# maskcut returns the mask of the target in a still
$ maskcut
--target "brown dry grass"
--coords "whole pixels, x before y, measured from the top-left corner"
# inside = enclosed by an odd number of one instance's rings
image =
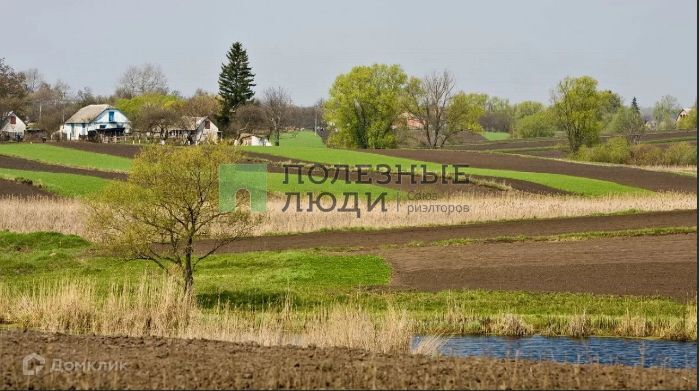
[[[152,336],[196,339],[200,338],[233,342],[253,342],[266,346],[286,345],[355,348],[382,353],[408,352],[413,332],[413,323],[405,311],[390,308],[380,317],[372,316],[360,307],[351,305],[335,305],[310,314],[298,313],[288,304],[279,310],[241,311],[225,306],[219,306],[212,312],[204,313],[193,300],[183,294],[180,286],[167,278],[154,282],[145,277],[135,286],[128,284],[114,284],[106,295],[99,295],[94,283],[69,281],[53,285],[39,285],[28,293],[19,293],[0,285],[0,322],[15,324],[22,328],[76,334],[116,335],[137,337]]]
[[[264,223],[254,231],[255,235],[316,231],[332,229],[373,228],[377,229],[407,226],[449,225],[488,221],[541,218],[570,217],[604,213],[614,213],[632,210],[643,211],[664,211],[696,208],[696,194],[674,193],[650,193],[646,195],[619,195],[595,198],[557,195],[538,195],[508,192],[494,195],[460,195],[437,201],[404,201],[398,211],[394,202],[387,202],[388,212],[362,210],[359,219],[354,213],[340,212],[310,212],[282,211],[285,201],[274,198],[268,202],[268,211],[264,217]],[[38,198],[32,199],[4,198],[0,200],[0,228],[17,232],[52,231],[83,236],[89,240],[92,236],[85,225],[87,208],[78,200],[70,200]],[[462,213],[409,213],[408,205],[428,205],[433,204],[469,205],[469,211]]]
[[[593,198],[576,196],[552,195],[538,195],[508,192],[503,194],[487,195],[462,195],[436,201],[413,201],[401,203],[400,209],[396,210],[395,202],[387,203],[388,211],[383,213],[376,210],[363,214],[358,219],[354,213],[340,212],[297,212],[293,211],[281,212],[285,202],[280,200],[270,201],[268,214],[264,223],[258,230],[257,234],[289,232],[309,232],[329,229],[366,228],[387,228],[407,226],[450,225],[487,221],[584,216],[583,215],[617,213],[631,210],[644,211],[664,211],[696,208],[696,194],[674,193],[651,193],[647,195],[619,195]],[[445,205],[469,205],[469,211],[462,213],[409,213],[408,205]]]

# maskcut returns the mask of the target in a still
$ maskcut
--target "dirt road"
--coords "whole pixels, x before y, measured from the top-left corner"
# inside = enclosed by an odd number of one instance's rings
[[[697,254],[696,233],[678,235],[610,238],[573,241],[472,244],[464,246],[435,246],[418,248],[382,250],[378,254],[382,256],[392,265],[393,273],[392,285],[423,290],[470,289],[576,292],[624,295],[656,295],[687,299],[695,298],[697,288]]]
[[[496,389],[513,388],[546,389],[688,389],[696,388],[696,370],[645,369],[634,367],[595,365],[576,365],[519,360],[515,361],[475,358],[441,358],[404,354],[376,354],[363,351],[337,348],[262,347],[257,345],[198,340],[57,335],[33,332],[1,331],[0,339],[0,388],[5,389],[315,389],[339,388],[350,389],[415,389],[419,388]],[[33,352],[46,361],[35,375],[23,375],[22,359]],[[75,370],[73,363],[114,363],[114,370]],[[38,368],[32,364],[27,369]]]
[[[248,238],[241,239],[222,248],[219,252],[273,251],[281,250],[326,247],[374,247],[386,245],[398,245],[418,241],[426,242],[459,238],[492,238],[500,236],[517,236],[522,235],[533,236],[592,231],[604,231],[661,227],[697,226],[697,210],[689,211],[655,212],[629,215],[595,216],[535,220],[480,223],[456,226],[416,227],[370,231],[334,231]],[[203,251],[211,247],[209,243],[201,241],[196,250]]]

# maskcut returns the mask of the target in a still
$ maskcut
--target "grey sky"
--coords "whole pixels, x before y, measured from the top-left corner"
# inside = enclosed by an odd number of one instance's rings
[[[420,76],[430,71],[447,68],[455,74],[459,89],[510,98],[514,102],[531,99],[548,102],[549,92],[556,82],[567,75],[591,75],[599,80],[601,88],[617,91],[628,101],[635,95],[642,106],[649,106],[665,93],[676,96],[684,106],[696,100],[697,70],[697,4],[695,0],[531,1],[321,1],[48,1],[15,0],[2,2],[2,31],[0,35],[0,57],[16,69],[38,68],[49,81],[64,80],[75,90],[87,85],[100,94],[111,94],[121,73],[131,64],[150,62],[162,65],[171,87],[186,95],[198,88],[216,92],[219,67],[231,42],[238,40],[247,48],[259,89],[278,84],[288,89],[298,104],[310,104],[325,95],[336,75],[348,71],[353,65],[377,63],[400,63],[409,74]]]

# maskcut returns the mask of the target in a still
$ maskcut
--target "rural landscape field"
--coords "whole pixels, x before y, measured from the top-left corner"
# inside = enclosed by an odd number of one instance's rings
[[[600,30],[581,42],[573,30],[563,32],[575,49],[552,51],[576,56],[577,66],[548,63],[554,78],[524,74],[516,83],[457,55],[478,53],[505,62],[531,57],[494,36],[476,43],[429,35],[429,42],[453,42],[454,49],[393,50],[377,32],[419,32],[367,18],[367,32],[356,33],[347,22],[317,22],[331,35],[352,31],[367,47],[352,46],[334,59],[335,48],[290,73],[279,64],[293,68],[302,63],[280,44],[301,36],[323,47],[326,38],[302,27],[276,35],[242,33],[245,24],[220,23],[218,45],[210,43],[213,31],[193,31],[191,36],[148,35],[139,27],[118,33],[130,45],[119,63],[105,62],[100,66],[64,65],[73,49],[55,52],[57,42],[21,37],[26,44],[35,43],[37,54],[26,54],[1,37],[0,70],[0,389],[697,389],[697,214],[696,3],[679,1],[643,3],[631,12],[645,18],[681,6],[695,9],[683,24],[659,21],[651,28],[655,35],[694,31],[685,74],[666,72],[667,63],[649,63],[623,77],[609,69],[624,56],[587,45],[607,43],[605,33],[621,33],[621,27],[599,13],[624,14],[629,10],[602,2],[546,8],[537,1],[529,5],[550,16],[594,12]],[[274,19],[321,7],[329,16],[358,15],[358,10],[315,4],[248,6],[202,2],[164,11],[174,21],[205,9],[217,21],[227,13],[266,13]],[[207,50],[219,48],[184,66],[185,57],[156,49],[145,58],[138,49],[144,40],[156,45],[197,43]],[[87,15],[104,4],[50,6],[56,15]],[[61,31],[58,35],[93,47],[98,38]],[[441,6],[455,14],[476,6],[442,1]],[[155,3],[142,5],[144,16],[163,11]],[[30,5],[16,2],[9,7],[23,16]],[[645,84],[633,78],[642,71],[656,81]],[[560,39],[547,34],[544,42],[556,49]],[[416,9],[400,9],[403,18],[416,17]],[[579,53],[598,56],[599,68]],[[104,34],[114,40],[115,27],[104,27]],[[372,12],[389,16],[385,3]],[[298,48],[304,59],[319,55]],[[650,34],[633,24],[634,34]],[[535,39],[532,30],[519,39]],[[480,3],[482,13],[495,10]]]

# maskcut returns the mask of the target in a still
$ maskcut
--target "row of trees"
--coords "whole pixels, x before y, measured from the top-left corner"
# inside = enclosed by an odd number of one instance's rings
[[[422,78],[410,77],[397,65],[374,64],[370,66],[357,66],[347,73],[338,76],[331,88],[329,98],[325,105],[325,120],[336,129],[329,142],[339,146],[359,148],[386,148],[395,146],[398,134],[418,124],[425,146],[438,149],[461,132],[502,131],[521,138],[551,136],[558,130],[564,131],[568,138],[571,150],[576,151],[583,145],[594,145],[602,132],[621,134],[633,142],[649,127],[655,130],[668,130],[677,128],[676,118],[681,109],[674,98],[666,96],[656,103],[650,118],[644,115],[635,97],[627,107],[619,95],[609,90],[599,90],[597,81],[591,77],[567,78],[558,83],[552,92],[550,106],[531,100],[512,105],[507,100],[482,94],[457,91],[453,75],[448,71],[434,72]],[[679,123],[680,127],[695,128],[697,123],[689,117]]]
[[[255,85],[245,50],[236,42],[228,53],[228,61],[222,67],[219,95],[199,90],[189,97],[185,97],[169,87],[167,78],[160,66],[153,64],[129,66],[120,78],[113,94],[109,96],[97,96],[87,87],[75,91],[67,84],[59,80],[54,83],[48,82],[37,68],[20,72],[13,69],[0,58],[0,113],[13,111],[36,128],[52,132],[56,131],[65,120],[82,107],[90,104],[105,103],[116,106],[130,118],[134,131],[167,136],[165,130],[182,124],[184,116],[207,116],[216,119],[223,134],[234,138],[245,132],[265,133],[270,138],[278,139],[281,131],[286,128],[312,128],[321,116],[322,105],[303,107],[294,105],[289,93],[283,87],[274,87],[263,90],[260,99],[255,99],[252,89]]]

